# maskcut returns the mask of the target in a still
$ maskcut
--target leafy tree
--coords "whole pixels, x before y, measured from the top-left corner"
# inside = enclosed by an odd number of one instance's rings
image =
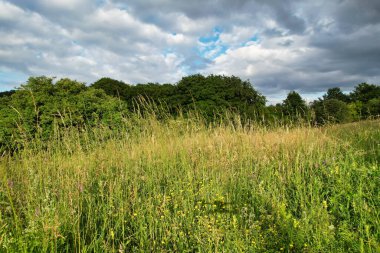
[[[283,102],[283,106],[284,114],[288,116],[293,119],[297,119],[295,118],[300,117],[302,118],[306,117],[308,110],[306,103],[298,93],[294,91],[290,91],[292,92],[289,92],[286,98]]]
[[[0,98],[5,97],[9,97],[16,92],[14,91],[16,90],[9,90],[11,91],[6,91],[0,92]]]
[[[379,117],[380,115],[380,98],[374,98],[370,100],[369,100],[367,104],[367,108],[368,112],[371,116]]]
[[[335,88],[330,88],[328,89],[326,94],[323,97],[324,100],[334,99],[342,101],[347,103],[350,100],[348,95],[344,94],[339,87],[333,87]]]
[[[104,90],[107,94],[114,96],[120,95],[128,104],[129,108],[133,110],[134,104],[142,98],[156,104],[163,103],[173,115],[179,108],[184,111],[195,109],[204,114],[207,118],[212,119],[216,113],[223,111],[228,108],[249,117],[253,117],[265,107],[265,98],[255,90],[248,81],[244,81],[234,76],[230,77],[215,75],[211,75],[206,77],[198,74],[182,78],[177,85],[152,83],[129,86],[119,81],[108,78],[103,78],[94,83],[92,87]]]
[[[102,78],[97,81],[90,86],[97,89],[105,90],[106,94],[108,95],[119,98],[127,102],[129,109],[133,112],[136,103],[140,103],[144,100],[149,102],[157,104],[164,103],[169,107],[170,111],[174,113],[171,103],[171,98],[175,93],[175,87],[170,84],[164,84],[162,85],[157,83],[139,84],[131,86],[124,83],[124,82],[115,80],[110,78]]]
[[[183,78],[177,85],[177,95],[174,96],[174,100],[178,102],[184,109],[194,108],[206,114],[208,118],[212,118],[216,113],[224,110],[225,109],[231,109],[241,114],[251,118],[256,116],[264,110],[266,98],[254,89],[249,81],[243,81],[239,78],[234,76],[229,77],[218,75],[210,75],[206,77],[198,74]]]
[[[350,95],[351,99],[354,101],[360,101],[364,103],[367,103],[369,100],[377,98],[380,98],[380,86],[372,84],[362,83],[358,85],[357,85],[354,90]]]
[[[286,117],[284,115],[284,108],[282,104],[278,103],[275,105],[270,105],[265,108],[264,120],[267,125],[271,125],[276,126],[281,125],[286,121]]]
[[[0,107],[0,127],[7,130],[0,131],[0,140],[2,146],[19,137],[28,138],[33,138],[36,136],[43,139],[47,139],[53,134],[56,127],[76,127],[81,128],[85,126],[92,126],[100,124],[106,124],[110,126],[115,126],[122,123],[123,104],[115,98],[109,96],[102,90],[87,87],[82,83],[68,79],[62,79],[54,83],[53,78],[43,77],[32,77],[23,85],[5,102],[3,97],[1,99],[3,106]]]
[[[350,95],[351,100],[354,104],[355,102],[355,107],[360,118],[366,118],[369,116],[376,116],[378,113],[377,103],[377,99],[380,99],[380,86],[372,84],[362,83],[358,85],[357,85],[354,90]]]
[[[315,114],[315,119],[317,124],[334,123],[341,123],[348,122],[350,119],[350,112],[348,107],[346,103],[340,100],[336,99],[327,99],[323,100],[315,101],[312,107],[313,107]]]
[[[173,101],[172,98],[176,92],[176,86],[169,84],[147,83],[149,84],[138,84],[131,87],[131,97],[134,103],[138,102],[142,98],[150,102],[157,104],[161,104],[163,103],[170,108],[174,114],[174,106],[176,105],[176,101]]]
[[[18,137],[14,135],[14,130],[18,128],[17,122],[19,118],[17,112],[10,107],[11,96],[4,96],[0,98],[0,152],[1,154],[4,150],[8,150],[13,149],[16,147],[16,141],[13,141],[13,139],[17,139]]]
[[[119,97],[123,99],[124,100],[129,100],[131,97],[131,86],[121,81],[115,80],[107,77],[103,77],[92,84],[91,87],[102,90],[108,95],[115,97]]]

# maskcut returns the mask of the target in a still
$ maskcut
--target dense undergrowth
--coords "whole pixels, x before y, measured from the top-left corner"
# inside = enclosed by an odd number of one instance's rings
[[[159,120],[152,116],[141,116],[129,121],[123,130],[113,131],[101,127],[82,130],[64,130],[48,141],[29,140],[20,151],[11,155],[6,153],[0,158],[0,252],[380,252],[380,247],[380,121],[369,121],[318,128],[306,127],[279,127],[271,129],[255,125],[242,125],[238,119],[211,126],[196,117]]]

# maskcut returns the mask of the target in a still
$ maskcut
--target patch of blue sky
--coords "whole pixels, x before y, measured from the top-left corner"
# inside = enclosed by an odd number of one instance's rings
[[[216,42],[220,39],[220,34],[212,34],[214,35],[201,37],[199,38],[199,42],[206,44]]]
[[[221,33],[222,34],[223,30],[219,27],[214,27],[214,28],[211,35],[205,36],[200,37],[198,40],[200,43],[197,50],[198,55],[204,58],[211,60],[213,60],[218,57],[224,54],[225,54],[229,47],[228,45],[223,43],[220,38]]]
[[[97,6],[101,6],[107,3],[107,1],[105,0],[95,0],[95,2]]]
[[[221,34],[223,32],[223,28],[218,26],[216,26],[213,28],[213,32],[216,33]]]
[[[207,59],[213,60],[222,55],[225,54],[229,47],[225,45],[221,44],[219,45],[214,45],[208,46],[200,50],[200,56]]]
[[[193,60],[192,63],[192,69],[196,70],[204,68],[207,63],[205,60],[197,59],[195,60]]]
[[[250,45],[254,43],[257,44],[261,42],[261,41],[258,35],[256,34],[254,35],[247,40],[241,43],[240,46],[246,46]]]
[[[209,35],[203,36],[199,38],[199,42],[207,44],[209,43],[216,42],[220,40],[220,35],[222,34],[223,30],[219,27],[214,27],[211,35]]]
[[[28,76],[20,72],[7,70],[1,70],[0,68],[0,91],[5,91],[13,89],[20,86],[21,84],[26,82],[28,78]]]
[[[191,67],[185,64],[182,64],[179,68],[181,72],[185,74],[185,75],[189,75],[193,74],[194,71],[191,69]]]
[[[174,52],[174,50],[173,49],[168,47],[168,48],[163,49],[161,52],[164,57],[168,56],[169,54],[173,54]]]
[[[127,3],[123,2],[116,2],[118,3],[113,3],[113,5],[114,5],[119,9],[123,11],[129,11],[130,9]],[[98,6],[105,5],[106,5],[108,1],[104,0],[98,0],[97,2]]]

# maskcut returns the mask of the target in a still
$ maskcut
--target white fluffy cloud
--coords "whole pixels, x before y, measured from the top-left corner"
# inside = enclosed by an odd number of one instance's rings
[[[183,76],[194,73],[237,75],[244,79],[249,79],[257,88],[271,99],[276,98],[290,90],[297,90],[304,94],[319,94],[329,87],[335,86],[350,89],[359,82],[365,81],[380,83],[380,47],[377,41],[380,34],[380,4],[377,0],[317,1],[295,1],[291,0],[277,1],[244,0],[194,1],[190,2],[166,0],[127,1],[113,0],[92,1],[88,0],[38,0],[34,1],[18,0],[8,1],[0,0],[0,86],[0,90],[5,90],[31,75],[44,75],[73,78],[90,83],[101,77],[106,76],[132,83],[153,82],[176,82]]]

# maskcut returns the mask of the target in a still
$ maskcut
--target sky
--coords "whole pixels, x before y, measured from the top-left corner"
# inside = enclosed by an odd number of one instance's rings
[[[12,89],[27,81],[29,76],[53,76],[58,78],[67,77],[90,84],[102,77],[110,77],[131,84],[152,82],[167,83],[176,83],[184,76],[199,73],[206,75],[213,74],[234,75],[251,82],[256,89],[266,96],[270,103],[281,102],[289,91],[296,90],[307,100],[321,96],[329,87],[340,87],[347,92],[361,82],[380,84],[380,0],[374,0],[194,0],[190,1],[172,0],[18,0],[8,1],[0,0],[0,91]]]

